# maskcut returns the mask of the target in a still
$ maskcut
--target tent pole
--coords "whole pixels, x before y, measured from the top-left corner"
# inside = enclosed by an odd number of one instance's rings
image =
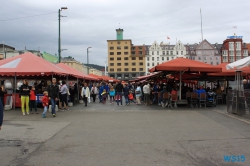
[[[181,96],[182,84],[181,86],[182,82],[182,74],[180,70],[180,92],[179,96],[180,94],[179,100],[181,100]]]
[[[13,99],[14,97],[13,101],[14,99],[13,103],[14,101],[14,111],[16,107],[15,103],[16,101],[16,96],[15,98],[16,92],[16,74],[15,72],[14,83],[13,87],[14,89],[14,94]]]
[[[78,76],[77,78],[77,94],[78,104],[79,102],[79,85]]]

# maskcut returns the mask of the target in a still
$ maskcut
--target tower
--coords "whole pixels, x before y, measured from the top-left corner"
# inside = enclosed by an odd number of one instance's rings
[[[117,36],[117,40],[123,40],[123,29],[119,29],[121,28],[117,29],[116,28]]]

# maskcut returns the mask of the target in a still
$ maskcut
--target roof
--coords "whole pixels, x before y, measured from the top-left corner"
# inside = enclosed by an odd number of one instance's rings
[[[68,72],[49,62],[40,57],[29,52],[24,54],[23,54],[10,58],[3,60],[0,61],[0,75],[5,76],[14,76],[15,74],[18,76],[31,76],[50,75],[54,74],[61,75],[66,75],[69,73]]]
[[[150,72],[163,71],[184,71],[201,72],[220,72],[222,71],[221,67],[212,66],[212,65],[197,61],[184,58],[179,58],[169,61],[165,62],[154,67],[155,68],[150,69]]]
[[[250,53],[250,43],[246,43],[246,46],[248,50],[248,53]]]
[[[15,48],[5,44],[0,44],[0,48],[7,47],[5,48],[10,48],[14,50],[15,50]]]
[[[91,76],[97,78],[97,79],[111,82],[117,82],[120,80],[117,80],[111,77],[107,76],[100,76],[93,74],[89,74],[89,76]]]
[[[58,57],[53,55],[46,52],[42,52],[44,53],[42,55],[44,59],[48,61],[53,63],[57,63],[58,61]]]

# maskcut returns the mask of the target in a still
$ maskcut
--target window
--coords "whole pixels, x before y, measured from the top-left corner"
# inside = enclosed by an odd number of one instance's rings
[[[135,55],[135,51],[132,51],[131,54],[134,55]]]
[[[136,66],[136,63],[132,63],[132,66]]]
[[[159,55],[159,51],[157,51],[157,55]]]
[[[114,55],[114,52],[110,52],[110,55]]]
[[[195,57],[192,57],[192,60],[195,60]]]
[[[240,49],[241,47],[241,43],[240,42],[236,42],[236,49]]]
[[[121,71],[121,68],[117,68],[117,71]]]
[[[114,70],[114,68],[110,68],[110,72],[113,72]]]
[[[211,65],[213,65],[213,62],[211,62]]]
[[[152,55],[154,55],[154,51],[152,51]]]
[[[165,51],[163,51],[163,55],[165,55]]]
[[[167,60],[169,60],[169,57],[167,57]]]
[[[162,61],[164,61],[164,57],[162,57]]]
[[[124,46],[124,49],[128,49],[128,46]]]
[[[147,57],[147,61],[149,61],[149,57]]]
[[[157,61],[159,61],[159,57],[157,57]]]
[[[128,63],[124,63],[124,66],[128,66]]]
[[[139,51],[139,55],[142,55],[142,51]]]
[[[181,55],[183,55],[183,51],[181,51]]]
[[[143,66],[143,62],[140,62],[139,65],[142,66]]]
[[[201,51],[197,51],[197,54],[200,55],[201,53]]]
[[[143,60],[143,57],[139,57],[139,60]]]
[[[147,66],[150,66],[150,63],[147,63]]]
[[[230,50],[234,49],[234,43],[233,42],[229,42],[229,48]]]
[[[121,66],[121,63],[117,63],[117,66]]]
[[[114,66],[114,63],[110,63],[110,66]]]
[[[174,57],[171,58],[174,59]]]
[[[117,60],[121,60],[121,57],[118,57]]]
[[[110,47],[110,50],[114,50],[114,47]]]
[[[176,51],[176,55],[178,55],[178,51]]]
[[[154,63],[152,63],[152,66],[154,66]]]
[[[110,58],[110,61],[113,61],[114,59],[115,58]]]
[[[201,57],[198,57],[198,60],[201,60]]]
[[[135,47],[132,47],[132,50],[135,50]]]
[[[124,55],[128,55],[128,52],[124,52]]]
[[[173,51],[170,51],[170,55],[173,55]]]
[[[132,77],[136,77],[136,74],[132,74]]]
[[[216,65],[219,65],[219,62],[216,62]]]
[[[216,57],[216,60],[219,60],[219,57]]]
[[[166,51],[166,55],[169,55],[169,51]]]
[[[116,76],[112,74],[109,76],[113,78]]]
[[[128,60],[128,57],[124,57],[124,60]]]
[[[132,57],[132,60],[136,60],[136,57]]]
[[[236,51],[236,55],[241,55],[241,51]]]
[[[154,61],[154,57],[152,57],[152,61]]]
[[[132,68],[132,71],[136,71],[136,68]]]
[[[143,68],[139,68],[139,71],[143,71]]]
[[[117,50],[121,50],[121,46],[117,46]]]
[[[129,71],[129,69],[127,68],[125,68],[124,71]]]
[[[204,57],[204,60],[207,60],[207,57]]]
[[[157,62],[157,65],[159,65],[159,62]]]
[[[143,47],[139,47],[140,51],[142,48]]]
[[[146,51],[146,55],[149,55],[149,51]]]
[[[233,55],[234,55],[234,51],[228,51],[230,52],[230,56]]]
[[[213,60],[213,57],[210,57],[210,60]]]
[[[121,55],[121,52],[117,52],[117,55]]]

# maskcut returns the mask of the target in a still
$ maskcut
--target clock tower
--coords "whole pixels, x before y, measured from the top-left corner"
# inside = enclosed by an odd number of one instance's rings
[[[117,40],[123,40],[123,29],[119,29],[121,28],[117,29],[116,28],[117,36]]]

